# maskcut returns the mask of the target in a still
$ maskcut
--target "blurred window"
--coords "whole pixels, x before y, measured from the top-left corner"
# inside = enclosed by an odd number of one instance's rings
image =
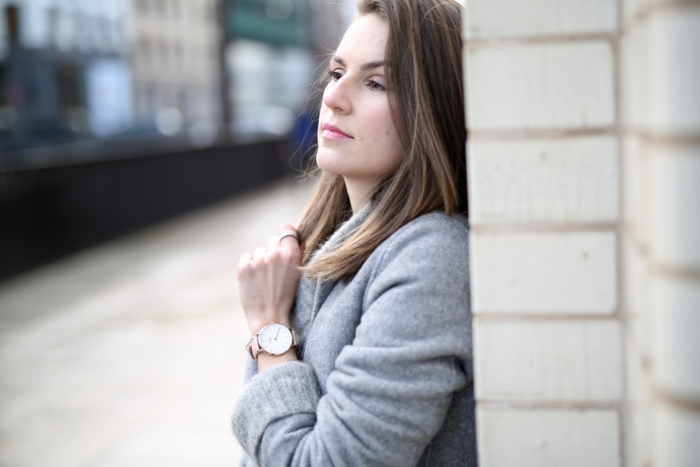
[[[5,15],[6,29],[8,37],[9,43],[13,45],[17,44],[19,41],[20,31],[19,12],[19,8],[16,6],[5,6]]]

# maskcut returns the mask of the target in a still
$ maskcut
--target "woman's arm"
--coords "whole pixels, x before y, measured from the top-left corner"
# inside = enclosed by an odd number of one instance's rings
[[[290,314],[299,280],[299,270],[302,254],[296,235],[296,229],[290,224],[283,224],[280,228],[280,236],[271,237],[266,248],[258,248],[253,255],[244,253],[239,262],[237,278],[239,285],[241,303],[245,313],[251,335],[255,335],[265,326],[271,323],[279,323],[291,328]],[[297,361],[296,350],[292,348],[281,356],[272,356],[264,352],[258,353],[257,366],[260,372],[270,367],[281,363]],[[282,236],[284,232],[294,232],[293,236]]]
[[[357,329],[353,344],[345,347],[336,360],[335,369],[326,381],[327,394],[321,397],[314,372],[307,364],[296,362],[276,366],[261,373],[248,384],[236,407],[233,418],[234,431],[246,451],[262,465],[388,465],[403,466],[415,464],[442,424],[453,394],[467,384],[467,376],[461,368],[462,361],[471,357],[466,230],[456,234],[455,230],[436,232],[421,225],[398,232],[389,247],[385,250],[365,295],[365,312]]]

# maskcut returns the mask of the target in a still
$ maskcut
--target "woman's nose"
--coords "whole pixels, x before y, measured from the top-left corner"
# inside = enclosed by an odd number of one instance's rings
[[[341,81],[331,81],[326,88],[323,95],[323,104],[327,107],[342,114],[350,113],[352,108],[351,104],[351,100],[348,94],[349,91],[346,84]]]

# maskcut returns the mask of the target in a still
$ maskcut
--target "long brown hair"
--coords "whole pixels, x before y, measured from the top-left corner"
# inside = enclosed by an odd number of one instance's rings
[[[376,14],[389,24],[389,33],[385,54],[387,89],[392,116],[405,152],[397,169],[375,189],[372,198],[373,210],[363,224],[336,247],[309,264],[312,255],[344,221],[352,215],[349,199],[342,176],[323,172],[317,190],[304,211],[299,226],[300,239],[306,242],[302,271],[312,277],[323,280],[350,280],[375,249],[402,226],[421,215],[439,209],[450,215],[456,212],[467,215],[465,146],[466,134],[462,75],[461,6],[453,0],[358,0],[357,8],[359,15]]]

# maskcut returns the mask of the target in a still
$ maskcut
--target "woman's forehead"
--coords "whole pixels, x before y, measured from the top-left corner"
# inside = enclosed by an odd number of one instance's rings
[[[388,24],[380,17],[374,14],[357,16],[353,21],[343,37],[339,45],[334,58],[340,58],[342,62],[349,65],[353,62],[362,62],[361,64],[368,62],[378,62],[383,61],[388,37]]]

